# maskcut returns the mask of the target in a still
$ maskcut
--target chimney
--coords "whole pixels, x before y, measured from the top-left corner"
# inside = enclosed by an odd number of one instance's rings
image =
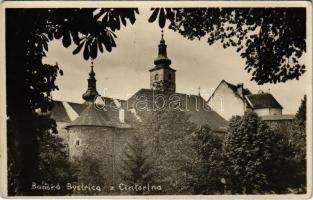
[[[244,83],[241,83],[237,84],[237,93],[240,97],[244,98],[244,94],[243,89],[244,91],[243,84]]]

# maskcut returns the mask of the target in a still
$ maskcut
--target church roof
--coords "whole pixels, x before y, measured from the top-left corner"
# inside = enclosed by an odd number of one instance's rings
[[[180,99],[180,104],[182,108],[186,113],[186,114],[190,116],[190,121],[198,125],[198,126],[209,125],[212,130],[218,132],[225,132],[228,122],[216,112],[210,108],[202,97],[197,95],[191,95],[180,93],[175,93],[170,95],[170,97],[176,97]],[[128,104],[130,108],[136,108],[135,104],[136,105],[139,101],[138,97],[145,97],[148,101],[152,102],[153,96],[157,94],[152,90],[150,89],[141,89],[136,93],[128,100]]]
[[[105,122],[98,123],[99,120],[103,120],[109,118],[109,120],[104,120],[110,123],[114,126],[118,128],[123,128],[128,127],[129,121],[133,121],[133,117],[130,112],[125,110],[125,123],[122,123],[119,118],[119,108],[124,108],[125,102],[122,100],[114,99],[106,97],[102,97],[104,104],[105,102],[105,107],[106,111],[97,112],[91,108],[90,109],[89,104],[81,103],[77,103],[61,101],[54,101],[54,105],[52,109],[51,116],[56,122],[60,122],[69,124],[73,125],[96,126],[104,126],[109,125]],[[91,113],[91,117],[86,117]],[[96,120],[93,122],[88,120]],[[90,104],[91,106],[95,104]]]
[[[254,109],[269,108],[277,108],[281,109],[283,108],[278,102],[272,95],[273,94],[267,93],[261,93],[257,94],[254,94],[248,95],[244,98],[246,98],[248,103],[250,107]]]
[[[54,101],[54,105],[53,106],[51,115],[53,119],[54,118],[57,122],[69,122],[71,121],[69,116],[68,113],[67,113],[65,108],[61,101]]]
[[[95,104],[89,104],[76,119],[67,126],[67,127],[80,126],[85,126],[102,127],[106,127],[125,128],[129,128],[131,127],[127,124],[121,123],[114,115],[115,113],[111,111],[98,108],[97,108]]]

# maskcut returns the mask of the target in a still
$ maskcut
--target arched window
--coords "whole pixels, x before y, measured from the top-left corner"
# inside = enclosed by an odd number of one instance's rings
[[[155,74],[154,79],[157,80],[159,79],[159,75],[157,74]]]

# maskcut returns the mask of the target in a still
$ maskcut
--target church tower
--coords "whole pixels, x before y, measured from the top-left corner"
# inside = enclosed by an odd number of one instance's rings
[[[154,62],[155,65],[154,68],[150,69],[150,88],[156,90],[164,92],[168,92],[175,93],[176,89],[175,74],[176,70],[175,70],[170,67],[171,61],[167,56],[167,46],[163,37],[163,29],[161,38],[160,43],[158,46],[158,55]]]
[[[86,104],[90,104],[94,102],[95,98],[95,97],[99,95],[96,89],[96,85],[95,72],[93,70],[93,62],[91,62],[91,70],[89,74],[88,82],[88,86],[87,90],[82,96],[82,97],[85,101]]]

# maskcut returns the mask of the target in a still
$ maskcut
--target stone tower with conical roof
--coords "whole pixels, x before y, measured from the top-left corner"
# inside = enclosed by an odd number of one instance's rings
[[[85,101],[85,108],[79,115],[79,116],[66,126],[68,134],[68,144],[70,160],[76,162],[87,161],[87,162],[97,166],[86,165],[79,169],[84,172],[92,171],[92,168],[97,168],[97,173],[99,173],[99,177],[105,186],[117,184],[119,182],[118,165],[119,159],[127,142],[132,136],[130,130],[131,130],[131,126],[119,118],[119,113],[120,111],[117,105],[113,106],[112,102],[115,103],[113,99],[107,98],[106,99],[107,103],[102,105],[97,105],[94,99],[98,96],[103,99],[105,98],[99,95],[96,89],[96,81],[92,63],[88,81],[88,89],[82,96]],[[84,182],[85,178],[78,175],[78,183],[89,184]]]
[[[89,74],[88,82],[88,86],[87,90],[82,96],[83,100],[84,99],[86,104],[89,104],[94,102],[95,98],[99,95],[96,88],[96,84],[95,73],[93,69],[93,62],[91,62],[91,70]]]
[[[150,72],[150,88],[154,90],[158,90],[158,91],[175,93],[176,89],[176,85],[175,76],[176,70],[175,70],[170,67],[171,61],[167,56],[167,46],[163,37],[163,29],[161,38],[160,43],[158,46],[158,55],[156,59],[154,61],[155,66],[151,69],[149,70]]]

